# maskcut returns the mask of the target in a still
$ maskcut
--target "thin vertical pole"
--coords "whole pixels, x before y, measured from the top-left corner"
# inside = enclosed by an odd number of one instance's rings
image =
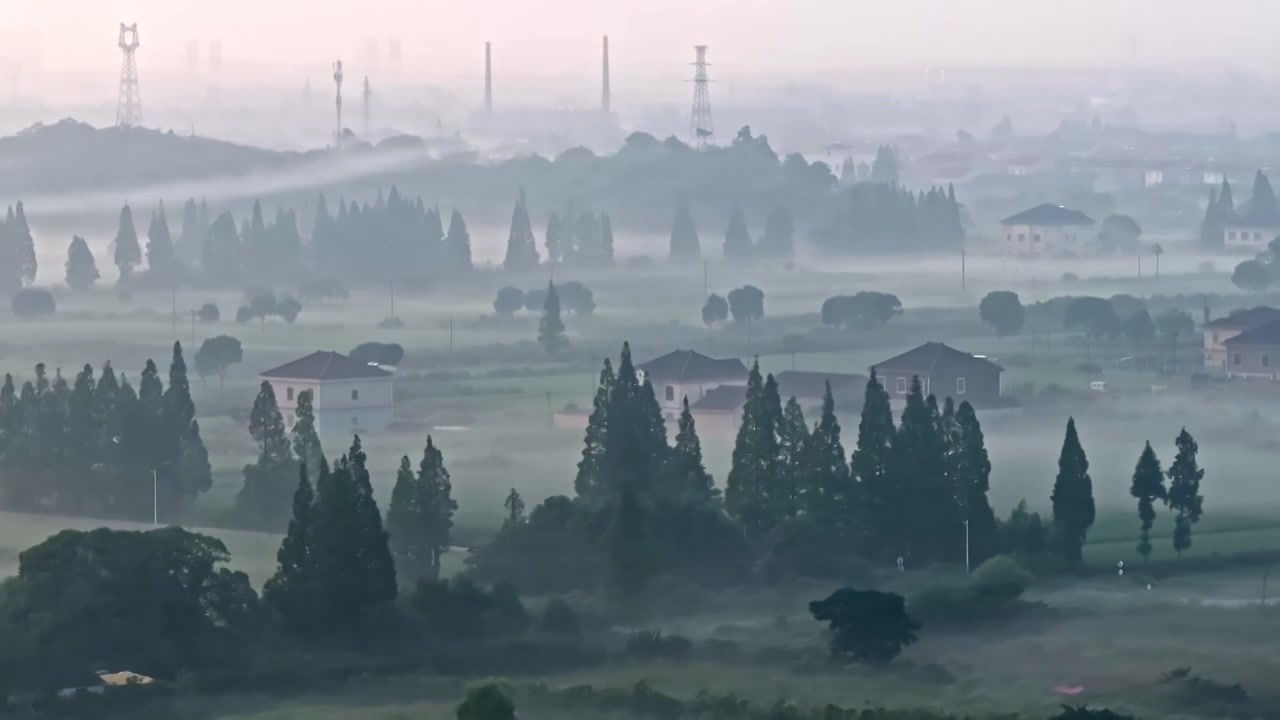
[[[449,320],[449,352],[452,354],[454,347],[454,322],[451,317]]]
[[[708,271],[708,261],[704,259],[704,302],[709,296]]]
[[[966,256],[966,251],[964,246],[962,244],[961,253],[962,285],[962,292],[967,291],[967,279]]]
[[[157,472],[154,468],[152,472],[153,476],[153,525],[158,525],[158,477]]]
[[[391,312],[390,315],[393,319],[395,316],[395,305],[394,282],[393,280],[389,280],[390,300],[390,308]]]
[[[970,551],[969,528],[969,520],[964,520],[965,534],[965,559],[966,575],[970,574]]]
[[[1261,605],[1265,610],[1267,603],[1267,588],[1269,573],[1269,567],[1264,568],[1264,573],[1262,583],[1262,588]]]
[[[172,335],[176,341],[177,338],[176,323],[176,284],[171,286],[171,317]]]

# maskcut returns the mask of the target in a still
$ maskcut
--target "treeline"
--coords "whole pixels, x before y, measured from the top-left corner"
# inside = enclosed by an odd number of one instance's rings
[[[34,281],[38,268],[34,242],[28,223],[23,203],[19,202],[14,206],[8,207],[4,216],[0,221],[0,289],[11,292]]]
[[[155,363],[148,360],[140,375],[137,390],[107,363],[97,372],[88,364],[70,381],[58,369],[51,378],[43,364],[36,365],[34,378],[17,387],[11,375],[6,375],[0,391],[0,487],[5,507],[11,510],[151,521],[154,513],[167,522],[178,522],[191,501],[210,488],[212,480],[207,451],[202,441],[191,396],[181,346],[175,342],[166,388]]]
[[[1249,200],[1238,208],[1235,203],[1230,183],[1225,177],[1218,188],[1211,188],[1210,195],[1199,233],[1200,244],[1207,249],[1221,249],[1226,241],[1225,232],[1229,224],[1241,221],[1253,227],[1270,227],[1280,221],[1280,206],[1267,176],[1258,169],[1255,176]],[[1267,237],[1265,241],[1269,244],[1273,238]]]
[[[840,192],[825,215],[819,217],[811,232],[813,240],[818,247],[833,252],[903,252],[929,250],[958,250],[965,239],[960,208],[952,188],[933,187],[924,192],[915,192],[895,184],[869,182],[856,184]]]

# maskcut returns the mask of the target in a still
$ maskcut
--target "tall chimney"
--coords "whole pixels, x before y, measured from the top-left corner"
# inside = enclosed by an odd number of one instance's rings
[[[486,41],[485,46],[485,112],[490,115],[493,109],[492,98],[492,75],[491,64],[490,43]]]
[[[611,111],[611,98],[610,79],[609,56],[609,40],[607,34],[603,38],[602,73],[602,112],[608,115]]]

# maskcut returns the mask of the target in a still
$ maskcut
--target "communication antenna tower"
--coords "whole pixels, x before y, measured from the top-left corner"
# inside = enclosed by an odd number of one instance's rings
[[[491,115],[493,110],[492,95],[492,77],[491,54],[491,47],[489,42],[485,42],[485,85],[484,89],[485,93],[485,113]]]
[[[695,146],[701,150],[715,137],[709,93],[709,80],[707,70],[709,64],[706,60],[707,45],[699,45],[694,48],[696,53],[694,65],[695,69],[693,103],[691,112],[690,131],[691,140]]]
[[[333,65],[333,77],[336,88],[336,97],[335,101],[336,111],[336,127],[334,139],[334,148],[340,148],[342,144],[342,95],[341,90],[344,77],[342,62],[339,58]]]
[[[118,45],[122,53],[122,62],[120,74],[116,123],[116,127],[139,127],[142,121],[140,92],[136,61],[136,52],[140,45],[136,23],[129,25],[121,23],[119,28]]]
[[[363,114],[363,137],[368,140],[371,126],[370,121],[370,112],[372,93],[369,81],[368,76],[364,76],[362,98],[363,104],[362,108]]]

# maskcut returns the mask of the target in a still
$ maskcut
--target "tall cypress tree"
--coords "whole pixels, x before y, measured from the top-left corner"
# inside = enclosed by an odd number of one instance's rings
[[[74,236],[68,249],[68,255],[65,267],[65,278],[68,286],[74,290],[88,290],[100,277],[94,257],[84,238],[78,235]]]
[[[298,461],[306,465],[308,471],[314,473],[318,471],[320,462],[324,457],[323,451],[316,427],[316,421],[313,405],[313,392],[309,390],[304,390],[297,394],[296,403],[296,420],[292,433],[293,437],[292,446]]]
[[[599,222],[600,244],[600,251],[602,263],[608,266],[612,266],[615,258],[614,251],[614,237],[610,215],[601,213]]]
[[[19,201],[16,205],[13,223],[8,229],[10,236],[10,241],[17,250],[17,259],[23,284],[29,285],[34,282],[37,274],[38,266],[33,237],[30,230],[23,203]]]
[[[732,456],[731,468],[726,481],[725,500],[727,509],[744,524],[750,539],[759,540],[772,528],[769,499],[770,490],[777,477],[779,452],[776,431],[776,416],[772,410],[757,360],[749,372],[743,413]]]
[[[299,478],[292,502],[292,514],[286,533],[277,552],[277,571],[263,584],[262,599],[278,613],[284,627],[294,633],[305,634],[315,630],[313,613],[314,590],[311,580],[311,563],[309,559],[308,539],[315,495],[308,477],[307,465],[299,463]]]
[[[331,472],[327,464],[322,462],[316,486],[316,497],[306,534],[308,573],[312,589],[312,604],[316,613],[316,628],[333,629],[347,626],[370,606],[360,585],[366,580],[361,560],[360,497],[345,457],[338,461]]]
[[[593,404],[593,409],[588,419],[581,459],[578,465],[574,484],[575,492],[579,498],[603,499],[603,485],[601,475],[605,445],[608,403],[615,379],[610,358],[606,356]]]
[[[548,218],[545,234],[545,248],[547,255],[548,263],[553,265],[564,261],[565,241],[565,236],[564,226],[557,212],[553,211]]]
[[[1135,467],[1130,492],[1138,501],[1138,512],[1141,524],[1141,537],[1137,548],[1145,563],[1152,549],[1150,541],[1150,531],[1156,517],[1154,502],[1158,500],[1166,500],[1167,494],[1164,485],[1164,472],[1148,440]]]
[[[265,530],[276,530],[287,525],[289,500],[296,488],[294,473],[296,466],[282,415],[279,409],[272,386],[269,382],[263,381],[251,412],[249,430],[259,448],[258,462],[244,466],[244,483],[235,500],[235,511],[239,521],[253,528]]]
[[[917,560],[955,560],[963,557],[963,530],[953,488],[948,485],[945,452],[938,430],[940,420],[935,397],[924,398],[921,382],[917,376],[912,381],[898,429],[892,440],[890,455],[890,480],[904,499],[899,509],[905,532],[903,551]]]
[[[746,226],[745,219],[741,206],[735,203],[731,210],[729,221],[726,231],[723,249],[723,254],[726,259],[733,259],[740,260],[749,259],[753,253],[752,240]]]
[[[879,381],[873,367],[865,391],[856,447],[852,455],[850,464],[851,472],[857,482],[858,521],[866,525],[870,551],[887,557],[894,557],[902,552],[904,512],[902,505],[906,498],[894,484],[889,474],[890,454],[896,432],[888,393]]]
[[[149,269],[162,276],[172,278],[176,271],[177,262],[170,230],[162,201],[157,211],[152,215],[148,231],[148,241],[146,249],[147,260]]]
[[[1205,471],[1199,467],[1197,459],[1198,445],[1184,427],[1176,439],[1177,453],[1167,472],[1170,482],[1168,493],[1168,504],[1170,509],[1176,513],[1173,539],[1174,547],[1179,556],[1192,545],[1191,526],[1199,520],[1202,514],[1203,497],[1199,494],[1201,481]]]
[[[687,397],[683,398],[683,409],[678,421],[678,430],[663,473],[664,487],[660,493],[664,499],[677,504],[692,506],[705,505],[713,501],[718,493],[712,477],[704,466],[700,441]]]
[[[635,606],[642,603],[649,575],[652,571],[644,511],[633,487],[625,483],[620,488],[612,524],[606,538],[609,555],[609,586],[618,602]]]
[[[534,269],[538,266],[539,258],[527,208],[525,193],[522,188],[513,210],[504,266],[508,271],[525,271]]]
[[[776,485],[777,491],[774,504],[776,521],[797,517],[806,503],[807,484],[811,475],[809,463],[809,433],[802,409],[794,395],[788,401],[784,408],[779,426],[779,471],[781,475]]]
[[[794,231],[791,213],[785,206],[779,206],[767,216],[763,235],[757,247],[759,254],[774,257],[791,257],[794,253]]]
[[[176,508],[181,507],[201,493],[205,492],[213,485],[207,450],[200,435],[199,425],[195,419],[195,407],[191,398],[186,366],[180,343],[175,341],[169,373],[169,385],[163,396],[164,416],[169,428],[178,435],[177,450],[176,497],[171,498],[171,504]]]
[[[93,367],[86,363],[75,379],[68,400],[67,426],[63,451],[65,462],[64,476],[73,479],[78,485],[75,501],[77,514],[87,512],[100,516],[107,505],[105,489],[91,470],[98,458],[94,418],[95,404],[95,381]]]
[[[561,307],[558,294],[553,283],[549,282],[548,288],[544,302],[543,313],[539,323],[538,341],[550,355],[555,355],[559,350],[568,345],[568,340],[565,334],[565,327],[561,317]]]
[[[452,499],[450,474],[444,465],[442,454],[429,435],[417,476],[413,476],[407,457],[403,457],[387,515],[387,527],[392,551],[398,570],[412,580],[423,579],[436,580],[439,575],[441,557],[449,547],[453,513],[457,510],[457,503]]]
[[[968,524],[971,559],[975,565],[994,555],[996,551],[997,522],[988,498],[991,465],[985,445],[984,435],[974,409],[967,400],[960,403],[955,415],[954,449],[952,455],[952,466],[963,518]]]
[[[473,269],[470,237],[464,220],[459,210],[453,209],[447,235],[444,240],[445,254],[448,261],[448,267],[452,270],[459,270],[468,271]]]
[[[684,260],[697,259],[701,257],[701,252],[697,229],[687,202],[680,202],[676,207],[674,212],[670,237],[669,256],[672,260]]]
[[[841,428],[835,413],[833,396],[829,380],[825,385],[821,414],[809,439],[807,458],[808,469],[803,499],[802,510],[822,526],[832,530],[846,531],[857,521],[852,516],[855,488],[851,480],[850,470],[841,440]]]
[[[617,371],[605,415],[604,449],[601,459],[602,480],[607,489],[606,495],[612,502],[624,486],[629,488],[639,500],[649,500],[667,452],[665,434],[659,441],[652,417],[651,388],[647,391],[639,381],[633,363],[629,343],[624,342]]]
[[[201,234],[197,206],[193,198],[188,198],[183,207],[182,222],[180,230],[180,245],[178,249],[182,257],[190,260],[198,256],[199,250],[204,238]]]
[[[1092,482],[1088,472],[1088,460],[1078,438],[1074,418],[1069,418],[1059,461],[1059,469],[1051,497],[1053,513],[1053,539],[1060,558],[1066,566],[1074,568],[1082,563],[1082,550],[1088,531],[1095,519],[1095,505],[1092,489]]]
[[[118,228],[114,241],[114,261],[119,270],[121,279],[127,279],[142,259],[141,252],[130,206],[126,204],[121,210]]]
[[[352,445],[347,455],[348,469],[358,494],[359,545],[365,600],[370,607],[393,603],[397,593],[397,583],[394,561],[390,551],[387,533],[384,529],[381,514],[374,497],[370,476],[366,466],[366,458],[359,436],[354,436]]]

